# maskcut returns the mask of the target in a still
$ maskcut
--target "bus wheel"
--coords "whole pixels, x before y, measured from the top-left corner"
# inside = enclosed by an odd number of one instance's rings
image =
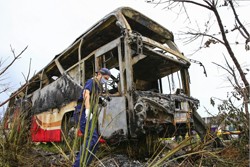
[[[64,114],[64,116],[62,120],[61,129],[62,134],[61,137],[61,141],[65,141],[70,142],[68,141],[73,141],[74,137],[74,134],[75,130],[74,126],[73,111],[72,112],[68,112]]]
[[[131,157],[139,159],[144,158],[148,158],[152,156],[155,152],[159,145],[160,144],[158,139],[159,139],[158,135],[154,134],[146,134],[148,135],[144,135],[133,141],[134,140],[131,140],[129,146],[130,148],[126,149],[129,151],[128,153]]]

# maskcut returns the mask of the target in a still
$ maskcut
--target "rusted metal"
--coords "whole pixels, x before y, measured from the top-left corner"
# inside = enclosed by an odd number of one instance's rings
[[[102,109],[98,119],[99,125],[99,131],[103,133],[100,134],[105,138],[111,139],[112,138],[117,137],[114,135],[117,135],[117,131],[119,131],[119,135],[122,135],[123,137],[124,138],[128,136],[127,121],[127,120],[123,118],[126,118],[126,101],[125,97],[112,97],[112,100],[106,104],[108,105]]]

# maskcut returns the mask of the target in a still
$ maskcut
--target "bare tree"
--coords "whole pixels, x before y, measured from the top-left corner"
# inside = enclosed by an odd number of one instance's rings
[[[6,80],[5,75],[9,68],[13,66],[13,65],[17,60],[21,58],[21,56],[25,51],[28,47],[27,45],[20,53],[16,55],[15,51],[12,47],[10,44],[10,46],[13,57],[11,61],[11,62],[6,65],[4,65],[6,61],[1,58],[0,61],[0,86],[1,86],[0,90],[0,94],[1,94],[9,90],[10,87],[8,83],[6,83]],[[9,101],[9,99],[8,99],[3,102],[1,102],[0,107],[1,107]]]
[[[250,37],[249,33],[244,24],[240,20],[235,8],[236,1],[230,0],[204,0],[200,1],[190,0],[164,0],[166,1],[159,0],[156,2],[155,0],[148,1],[146,2],[152,3],[158,5],[164,5],[164,8],[172,9],[174,8],[181,7],[178,9],[185,12],[188,20],[189,18],[189,14],[186,5],[191,4],[189,5],[194,5],[200,7],[209,11],[215,16],[219,30],[217,35],[208,33],[210,27],[206,27],[204,31],[190,29],[189,31],[184,34],[192,35],[188,42],[194,41],[201,37],[203,43],[205,47],[209,47],[212,44],[221,43],[226,49],[228,54],[233,62],[237,72],[239,73],[240,79],[236,79],[230,80],[230,82],[238,92],[242,96],[243,102],[245,108],[245,112],[248,122],[249,120],[249,111],[248,107],[249,101],[249,93],[250,91],[249,82],[246,77],[243,69],[240,64],[234,51],[231,46],[227,35],[229,32],[233,32],[238,31],[245,40],[245,48],[247,52],[249,49]],[[224,6],[230,7],[232,11],[235,21],[234,27],[230,30],[226,29],[220,14],[219,12],[219,8]],[[236,77],[235,70],[234,71],[228,63],[229,70],[228,67],[226,70],[231,76]],[[241,81],[243,85],[240,84]],[[204,25],[207,26],[209,25]]]

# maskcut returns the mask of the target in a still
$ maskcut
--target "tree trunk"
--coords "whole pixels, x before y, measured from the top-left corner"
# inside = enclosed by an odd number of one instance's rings
[[[245,88],[242,88],[247,90],[245,91],[243,91],[243,104],[244,102],[246,116],[249,122],[249,113],[248,108],[249,98],[249,94],[250,90],[249,83],[246,78],[244,73],[237,59],[234,54],[230,45],[227,39],[224,29],[220,16],[216,8],[216,6],[210,6],[212,7],[211,9],[214,13],[216,17],[221,33],[224,44],[229,54],[237,69],[244,84]]]

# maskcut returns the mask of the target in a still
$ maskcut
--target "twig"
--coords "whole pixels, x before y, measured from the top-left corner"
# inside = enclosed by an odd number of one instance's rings
[[[21,89],[12,95],[10,96],[12,97],[10,97],[6,100],[0,104],[0,108],[1,107],[4,105],[14,97],[24,90],[24,89],[32,83],[34,82],[29,82],[31,83],[27,83],[24,85],[23,86]]]
[[[7,91],[9,88],[9,87],[5,88],[4,89],[0,91],[0,94],[2,94],[2,93]]]
[[[242,28],[244,32],[247,36],[249,38],[246,38],[249,43],[250,37],[250,35],[247,30],[243,25],[239,19],[238,15],[237,14],[232,1],[228,1],[232,9],[236,20],[240,26],[239,27],[239,31],[241,27]]]
[[[14,58],[10,64],[8,65],[6,65],[8,66],[4,68],[6,69],[2,69],[4,70],[0,72],[0,76],[7,71],[8,68],[12,66],[12,65],[16,60],[20,58],[20,57],[23,53],[28,47],[27,45],[16,57],[14,50],[11,45],[10,45],[12,53],[13,53]]]
[[[25,77],[25,76],[22,72],[22,74],[24,78],[25,82],[29,82],[28,81],[30,75],[31,67],[31,63],[32,59],[30,57],[29,67],[27,77]]]
[[[217,41],[224,45],[225,45],[225,43],[219,39],[211,35],[203,33],[198,33],[188,32],[187,34],[198,36],[206,36],[216,40]]]

